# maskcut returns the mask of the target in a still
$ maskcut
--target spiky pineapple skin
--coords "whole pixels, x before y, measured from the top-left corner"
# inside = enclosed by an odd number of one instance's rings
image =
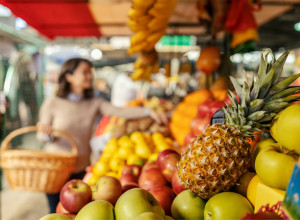
[[[178,164],[178,174],[180,179],[184,186],[203,198],[208,199],[217,194],[224,191],[228,191],[237,181],[242,174],[247,171],[250,161],[250,146],[246,138],[242,135],[240,131],[229,125],[215,124],[210,126],[190,144],[186,151],[182,153],[181,158]]]

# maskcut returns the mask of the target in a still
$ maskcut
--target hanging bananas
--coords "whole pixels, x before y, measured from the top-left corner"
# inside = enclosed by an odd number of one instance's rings
[[[157,54],[155,50],[155,45],[159,40],[165,33],[168,25],[169,19],[173,12],[177,4],[177,0],[133,0],[133,4],[131,9],[129,10],[128,15],[129,19],[127,23],[129,27],[134,33],[130,40],[131,44],[130,48],[128,49],[128,53],[132,54],[140,52],[141,56],[137,59],[134,65],[135,70],[131,76],[132,80],[150,80],[151,73],[156,73],[159,71],[158,58]]]

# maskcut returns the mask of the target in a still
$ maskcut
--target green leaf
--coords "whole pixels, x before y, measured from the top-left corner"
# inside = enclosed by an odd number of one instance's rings
[[[252,91],[251,95],[252,99],[257,99],[259,93],[261,82],[265,78],[266,74],[267,66],[267,59],[268,53],[264,56],[262,52],[261,54],[261,61],[259,66],[257,78],[255,82],[254,83],[253,93]]]
[[[279,92],[268,98],[267,98],[265,102],[269,102],[276,99],[285,97],[289,96],[293,94],[295,94],[296,91],[300,90],[300,86],[296,86],[294,87],[290,87],[280,92]]]
[[[233,118],[231,117],[226,108],[223,107],[222,110],[223,111],[225,116],[226,124],[235,125]]]
[[[253,121],[257,121],[263,118],[266,111],[258,111],[256,112],[255,112],[251,114],[247,117],[248,120]]]
[[[295,75],[294,75],[287,78],[279,82],[273,86],[271,90],[273,94],[276,93],[277,93],[285,89],[293,82],[298,78],[300,77],[300,73]]]
[[[251,101],[249,105],[249,109],[250,111],[248,112],[252,113],[258,111],[263,107],[264,103],[264,99],[256,99],[252,101]]]
[[[235,80],[237,79],[231,76],[229,76],[232,83],[239,98],[241,101],[242,93],[242,89],[237,80]]]
[[[280,78],[280,77],[282,73],[283,67],[288,56],[290,52],[291,51],[287,51],[283,53],[276,61],[272,66],[272,68],[275,72],[274,82],[273,80],[272,85],[276,84]]]
[[[280,103],[270,103],[264,106],[263,110],[270,112],[274,112],[278,110],[280,110],[288,106],[290,104],[287,102],[282,102]]]
[[[229,92],[228,96],[231,102],[233,107],[237,108],[238,101],[237,100],[235,95],[232,91],[228,90],[228,94]]]
[[[259,93],[258,98],[264,98],[265,96],[268,92],[272,84],[273,79],[274,79],[275,72],[272,68],[272,70],[270,70],[266,77],[264,79],[261,83],[260,89]]]

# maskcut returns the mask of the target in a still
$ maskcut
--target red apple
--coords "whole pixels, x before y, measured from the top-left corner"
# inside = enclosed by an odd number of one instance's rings
[[[213,99],[209,99],[207,100],[201,104],[198,108],[198,117],[203,118],[203,117],[207,117],[210,113],[210,108],[213,102],[214,102]]]
[[[184,145],[186,147],[195,139],[196,135],[195,135],[191,133],[190,133],[185,136]]]
[[[124,185],[122,185],[122,191],[123,193],[127,191],[128,190],[132,189],[133,188],[139,188],[139,185],[136,183],[128,183]]]
[[[130,173],[127,173],[123,174],[120,178],[120,182],[122,186],[127,184],[130,183],[137,183],[138,181],[138,176],[134,176],[134,175]]]
[[[154,168],[158,168],[157,163],[154,161],[146,163],[142,169],[142,172],[146,171],[146,170]]]
[[[62,204],[63,207],[68,211],[72,213],[77,213],[84,206],[91,201],[92,197],[92,192],[90,186],[85,183],[81,180],[77,179],[73,179],[73,180],[68,181],[63,187],[60,193],[60,200]]]
[[[144,171],[142,171],[138,181],[140,187],[146,190],[150,190],[151,189],[159,186],[168,185],[168,183],[159,168],[152,168]]]
[[[159,153],[157,160],[157,164],[158,166],[161,170],[163,174],[167,181],[171,182],[172,180],[172,178],[176,170],[177,164],[177,163],[180,159],[180,154],[175,151],[175,150],[168,149]]]
[[[176,171],[173,176],[172,181],[172,187],[175,194],[177,195],[181,192],[185,190],[186,190],[186,189],[180,181],[178,175],[177,171]]]
[[[173,188],[171,188],[167,186],[162,186],[154,188],[153,188],[149,191],[159,203],[160,203],[164,210],[166,215],[171,215],[171,206],[173,201],[175,197],[174,193],[172,189]]]
[[[125,165],[122,171],[122,176],[128,173],[131,174],[132,174],[137,177],[139,177],[139,176],[141,173],[141,166],[134,164],[130,164],[132,165]]]
[[[193,135],[198,135],[202,134],[202,133],[210,124],[211,117],[207,116],[206,117],[196,118],[191,121],[191,131]]]
[[[68,213],[70,212],[66,210],[63,206],[61,202],[59,202],[56,208],[56,213],[62,214],[67,213]]]
[[[109,202],[113,205],[114,205],[122,193],[122,187],[120,181],[114,177],[110,176],[102,176],[92,188],[93,190],[93,199],[96,200],[104,200]]]

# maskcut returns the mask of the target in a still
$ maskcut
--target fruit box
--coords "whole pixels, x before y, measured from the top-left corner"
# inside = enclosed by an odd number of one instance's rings
[[[283,205],[293,219],[300,219],[300,159],[298,163],[298,164],[295,165],[287,190]]]
[[[286,193],[285,191],[277,189],[267,186],[261,182],[259,182],[257,186],[256,193],[255,208],[255,212],[257,212],[261,207],[267,205],[265,204],[269,204],[271,206],[276,204],[280,201],[283,201]]]

